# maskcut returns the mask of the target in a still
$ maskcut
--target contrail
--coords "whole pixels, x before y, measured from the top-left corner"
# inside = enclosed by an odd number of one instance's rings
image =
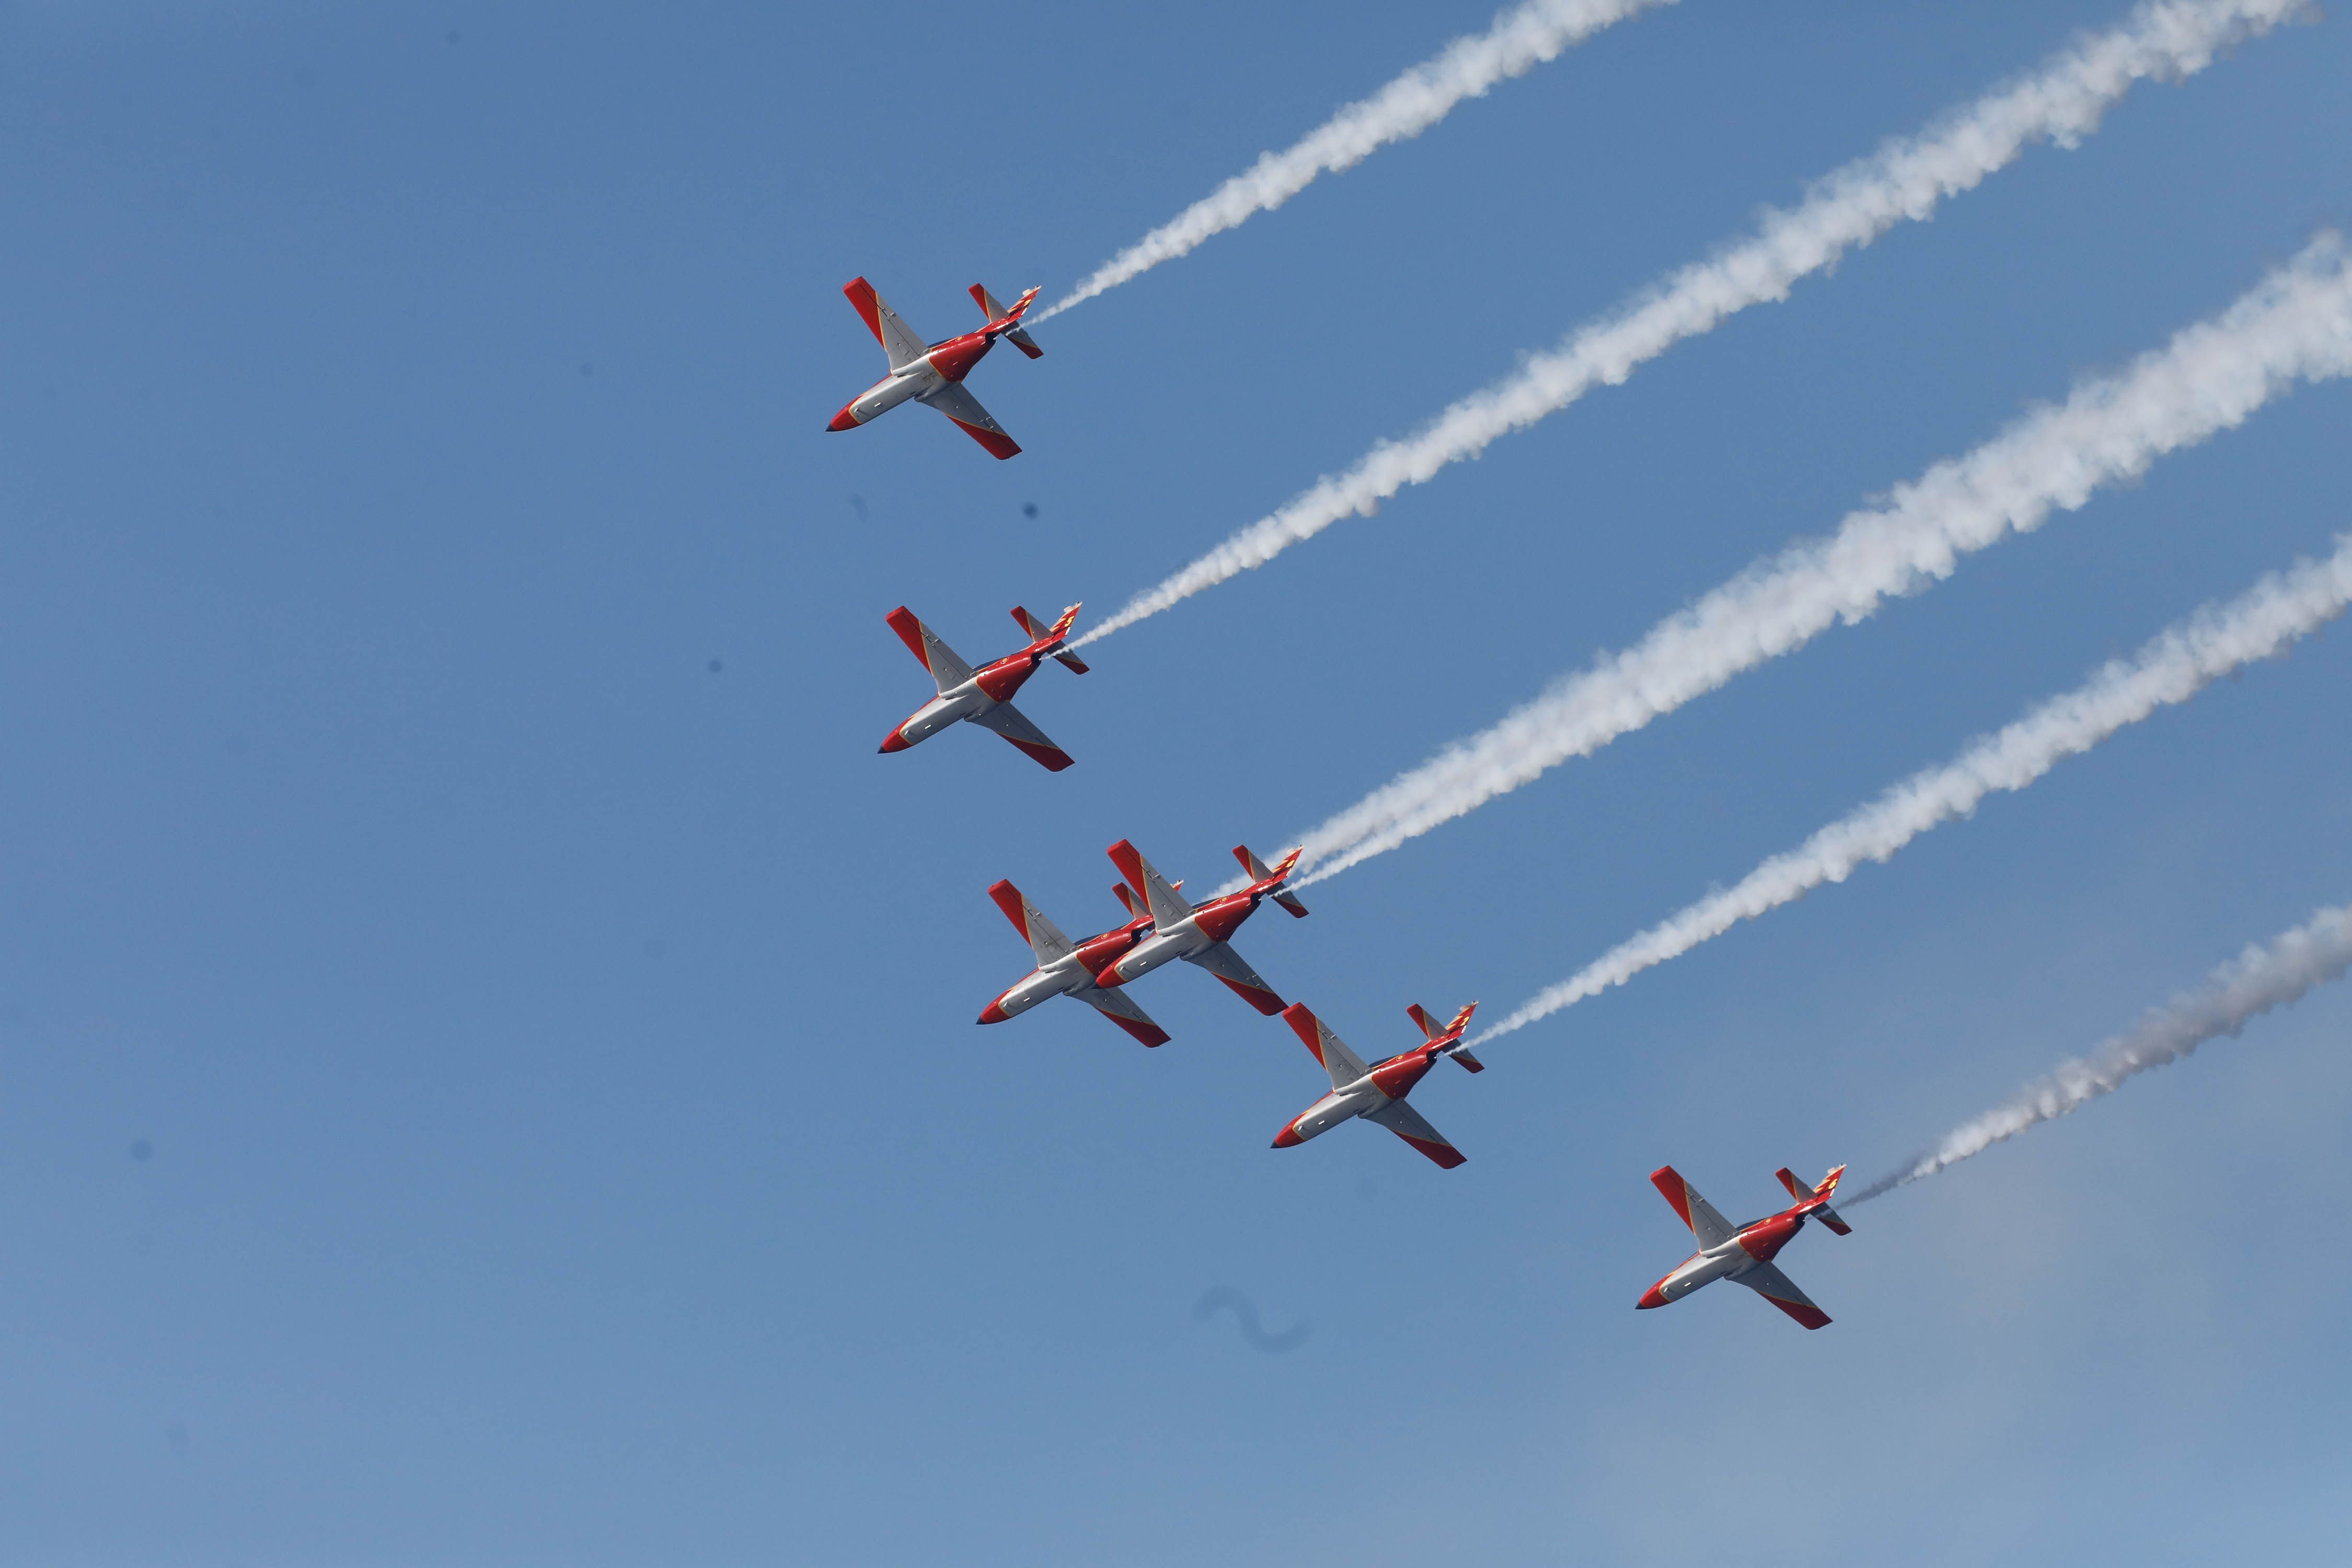
[[[1928,218],[1942,198],[1971,188],[2042,137],[2069,147],[2095,129],[2103,112],[2144,77],[2186,78],[2208,66],[2221,47],[2271,28],[2305,7],[2305,0],[2151,0],[2115,30],[2084,38],[2041,67],[1912,138],[1895,140],[1817,182],[1795,209],[1769,211],[1753,237],[1672,275],[1615,312],[1574,331],[1556,348],[1532,357],[1513,375],[1453,405],[1417,435],[1378,445],[1344,475],[1326,479],[1130,602],[1071,646],[1080,648],[1248,570],[1347,516],[1372,514],[1381,500],[1573,402],[1599,384],[1622,383],[1637,366],[1750,305],[1783,299],[1793,283],[1904,220]]]
[[[1859,810],[1817,832],[1798,848],[1768,859],[1734,887],[1712,893],[1538,995],[1478,1037],[1476,1043],[1507,1034],[1689,951],[1748,919],[1792,901],[1826,882],[1841,882],[1865,861],[1885,861],[1913,839],[1948,820],[1972,813],[1990,793],[2024,789],[2064,758],[2088,751],[2126,726],[2192,697],[2214,680],[2255,660],[2278,656],[2352,605],[2352,534],[2346,534],[2333,555],[2267,577],[2227,605],[2205,607],[2156,637],[2129,660],[2112,660],[2084,683],[1973,744],[1944,766],[1923,771]]]
[[[2110,1038],[2086,1056],[2070,1059],[2008,1101],[1952,1131],[1936,1146],[1870,1184],[1842,1206],[1848,1207],[1936,1173],[2112,1091],[2141,1071],[2176,1061],[2219,1035],[2235,1036],[2254,1016],[2299,999],[2313,986],[2337,979],[2352,965],[2352,906],[2320,910],[2311,921],[2214,970],[2202,987],[2152,1011],[2131,1031]]]
[[[1324,174],[1346,171],[1384,145],[1419,135],[1466,98],[1482,96],[1497,82],[1524,74],[1604,27],[1670,0],[1528,0],[1497,16],[1486,33],[1456,38],[1441,53],[1404,72],[1370,97],[1344,106],[1328,121],[1286,151],[1264,153],[1256,163],[1109,260],[1035,320],[1041,321],[1194,249],[1207,239],[1282,205]]]
[[[1726,683],[1739,673],[1800,647],[1835,623],[1865,619],[1890,595],[1917,592],[1953,572],[1958,557],[2042,525],[2056,509],[2079,509],[2097,487],[2142,474],[2156,458],[2234,426],[2297,382],[2352,374],[2352,269],[2341,237],[2326,232],[2219,316],[2187,328],[2116,374],[2081,381],[2063,404],[2033,410],[1976,451],[1936,465],[1875,508],[1849,514],[1832,536],[1801,541],[1750,567],[1654,627],[1637,643],[1565,677],[1484,731],[1457,742],[1304,835],[1309,886],[1427,832]]]

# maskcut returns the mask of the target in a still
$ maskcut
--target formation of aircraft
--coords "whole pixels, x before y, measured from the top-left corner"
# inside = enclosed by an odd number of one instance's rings
[[[1068,768],[1075,761],[1014,707],[1009,700],[1048,657],[1078,675],[1089,673],[1089,667],[1064,646],[1080,605],[1072,604],[1051,626],[1043,626],[1024,608],[1015,606],[1010,614],[1032,639],[1026,647],[974,670],[904,605],[890,612],[886,621],[935,679],[938,695],[890,731],[878,748],[883,754],[906,750],[959,721],[973,722],[998,734],[1052,772]]]
[[[1462,1043],[1462,1035],[1478,1004],[1465,1005],[1443,1029],[1417,1003],[1406,1010],[1425,1036],[1424,1043],[1369,1067],[1302,1003],[1287,1007],[1282,1016],[1329,1075],[1331,1091],[1286,1124],[1272,1142],[1275,1149],[1297,1146],[1347,1121],[1361,1118],[1383,1126],[1444,1169],[1465,1164],[1466,1157],[1406,1102],[1406,1097],[1442,1057],[1451,1057],[1472,1074],[1485,1070],[1483,1066]]]
[[[1034,287],[1021,295],[1008,311],[979,283],[969,289],[986,319],[982,329],[927,345],[860,276],[843,290],[882,347],[889,367],[887,375],[844,405],[826,427],[835,432],[856,428],[909,400],[921,402],[943,414],[1001,461],[1018,454],[1021,448],[961,383],[1001,337],[1033,360],[1043,354],[1020,321],[1041,290]]]
[[[1777,1267],[1773,1259],[1811,1217],[1838,1236],[1851,1235],[1850,1227],[1828,1203],[1845,1169],[1843,1164],[1831,1170],[1818,1187],[1808,1186],[1785,1167],[1774,1173],[1795,1202],[1784,1211],[1734,1227],[1671,1166],[1661,1166],[1650,1179],[1693,1233],[1699,1249],[1649,1289],[1637,1302],[1637,1310],[1664,1307],[1717,1279],[1730,1279],[1750,1289],[1810,1331],[1825,1327],[1832,1321]]]
[[[1123,989],[1131,982],[1177,959],[1209,972],[1262,1015],[1280,1014],[1328,1074],[1331,1090],[1282,1127],[1272,1147],[1292,1148],[1358,1118],[1383,1126],[1443,1169],[1460,1167],[1467,1158],[1407,1102],[1407,1097],[1443,1057],[1476,1074],[1485,1068],[1463,1041],[1477,1004],[1468,1004],[1442,1026],[1418,1005],[1407,1008],[1423,1042],[1369,1067],[1304,1004],[1288,1005],[1233,947],[1229,938],[1269,898],[1296,918],[1308,911],[1286,884],[1304,851],[1296,848],[1271,868],[1244,845],[1232,851],[1249,877],[1244,888],[1194,906],[1124,838],[1108,851],[1124,879],[1111,889],[1129,917],[1124,922],[1074,942],[1008,879],[992,885],[988,893],[1031,948],[1036,967],[983,1008],[979,1024],[1003,1023],[1059,994],[1086,1003],[1148,1048],[1171,1038]],[[1048,657],[1082,676],[1089,668],[1066,646],[1079,606],[1073,604],[1049,626],[1020,606],[1010,612],[1030,642],[974,670],[903,605],[885,619],[934,679],[938,694],[885,737],[880,752],[902,752],[961,721],[992,730],[1052,772],[1068,768],[1074,761],[1012,704],[1011,699]],[[890,373],[842,409],[828,428],[850,430],[911,399],[935,406],[1000,459],[1021,451],[961,383],[1000,337],[1034,359],[1042,353],[1020,322],[1039,291],[1032,288],[1007,310],[977,283],[970,290],[985,316],[981,330],[926,345],[861,277],[844,289],[887,353]],[[1669,1165],[1650,1178],[1692,1231],[1699,1249],[1641,1297],[1640,1309],[1665,1306],[1721,1278],[1752,1289],[1809,1330],[1832,1321],[1772,1261],[1809,1218],[1843,1236],[1851,1230],[1829,1203],[1845,1167],[1833,1168],[1816,1189],[1783,1168],[1776,1173],[1795,1201],[1787,1210],[1734,1227]]]

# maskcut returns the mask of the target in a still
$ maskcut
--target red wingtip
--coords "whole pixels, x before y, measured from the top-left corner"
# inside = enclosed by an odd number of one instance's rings
[[[1007,879],[1002,879],[988,889],[989,895],[1024,941],[1028,940],[1024,901],[1017,889]]]
[[[1281,1016],[1319,1062],[1324,1060],[1317,1018],[1304,1003],[1300,1003],[1285,1009]]]
[[[884,342],[878,317],[878,300],[875,290],[864,277],[860,276],[845,285],[844,292],[879,343]]]
[[[886,615],[886,622],[914,656],[929,670],[929,663],[919,620],[903,605]]]

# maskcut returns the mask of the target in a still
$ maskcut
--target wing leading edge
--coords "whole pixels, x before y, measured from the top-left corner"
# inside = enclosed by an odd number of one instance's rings
[[[1466,1157],[1403,1100],[1394,1100],[1377,1109],[1364,1113],[1364,1119],[1381,1124],[1442,1168],[1452,1169],[1466,1163]]]
[[[971,721],[999,734],[1050,771],[1057,772],[1073,765],[1074,760],[1009,702],[999,702],[983,711],[971,716]]]
[[[941,412],[997,458],[1007,459],[1023,450],[961,383],[946,382],[929,392],[919,395],[919,400]]]
[[[1752,1268],[1731,1277],[1738,1283],[1750,1289],[1808,1330],[1819,1330],[1832,1321],[1781,1271],[1771,1262],[1759,1262]]]

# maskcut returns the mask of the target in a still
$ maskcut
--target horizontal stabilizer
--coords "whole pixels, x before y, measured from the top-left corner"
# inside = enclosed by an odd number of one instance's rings
[[[1019,298],[1010,311],[1006,310],[982,285],[974,283],[968,291],[983,310],[988,326],[995,326],[1002,322],[1017,322],[1041,290],[1034,288]],[[1033,341],[1025,328],[1011,324],[1001,334],[1032,360],[1041,358],[1043,350]]]
[[[1774,1173],[1799,1205],[1816,1204],[1809,1214],[1833,1233],[1843,1236],[1852,1234],[1850,1226],[1828,1205],[1827,1200],[1841,1180],[1845,1167],[1842,1164],[1829,1173],[1819,1188],[1808,1186],[1784,1166]]]
[[[1232,852],[1247,872],[1255,886],[1286,879],[1304,850],[1296,848],[1278,867],[1269,868],[1246,846],[1235,846]],[[1269,895],[1294,918],[1304,918],[1309,911],[1296,896],[1286,889],[1277,889]]]
[[[1056,637],[1055,630],[1041,622],[1024,607],[1016,606],[1012,612],[1013,616],[1034,643],[1048,640]],[[1090,667],[1074,654],[1064,649],[1051,655],[1056,661],[1074,673],[1083,675],[1090,672]],[[1058,635],[1066,637],[1078,606],[1073,605],[1066,613]]]

